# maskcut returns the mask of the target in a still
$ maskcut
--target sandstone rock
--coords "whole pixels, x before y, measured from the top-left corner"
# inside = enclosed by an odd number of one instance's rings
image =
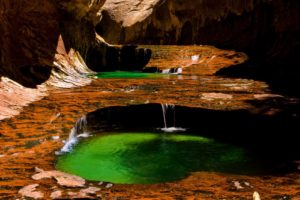
[[[228,94],[218,93],[202,93],[202,99],[209,100],[223,99],[228,100],[233,98],[233,96]]]
[[[133,33],[133,28],[129,33],[128,28],[135,26],[140,23],[144,23],[151,14],[153,14],[155,8],[157,8],[162,1],[160,0],[136,1],[124,0],[121,4],[119,0],[107,0],[103,7],[103,17],[101,23],[97,26],[97,30],[99,34],[103,36],[108,42],[113,43],[123,43],[125,42],[130,43],[128,38],[128,34],[132,34],[133,34],[135,38],[130,42],[136,41],[136,36],[140,33]],[[141,30],[135,29],[136,32]],[[142,38],[144,33],[141,33]],[[109,32],[112,33],[114,34],[109,34]]]
[[[255,191],[253,194],[253,200],[261,200],[259,193]]]
[[[90,198],[95,199],[92,197],[95,197],[96,193],[102,189],[95,187],[89,187],[85,189],[81,189],[80,191],[76,192],[70,192],[66,193],[71,197],[69,198],[75,199],[79,198],[90,199]]]
[[[238,190],[240,190],[244,189],[244,188],[239,181],[233,181],[233,183],[234,187]]]
[[[7,1],[5,0],[0,0],[0,42],[1,46],[0,51],[0,99],[2,103],[0,103],[0,120],[11,117],[18,114],[22,108],[31,102],[40,99],[47,94],[43,92],[46,87],[36,86],[50,79],[46,85],[61,87],[72,87],[85,85],[91,82],[89,79],[82,77],[81,73],[88,73],[90,72],[85,65],[83,60],[79,54],[79,50],[66,49],[62,37],[65,33],[62,23],[63,17],[61,16],[63,12],[70,12],[76,8],[83,11],[79,12],[85,16],[77,15],[70,21],[75,21],[79,18],[83,18],[87,21],[93,22],[97,15],[100,20],[98,12],[104,1],[91,1],[87,0],[67,1],[57,0],[59,1],[45,0],[42,5],[39,0],[22,1],[16,0]],[[22,86],[31,87],[37,87],[37,89],[27,89]],[[95,41],[95,37],[88,40]],[[62,7],[57,7],[57,3]],[[78,46],[84,46],[83,43]]]
[[[0,42],[1,46],[0,51],[0,111],[0,120],[19,114],[23,106],[27,106],[30,102],[38,100],[45,96],[44,89],[50,87],[70,88],[73,87],[83,86],[91,83],[91,79],[87,78],[84,74],[92,73],[86,63],[98,71],[109,70],[113,70],[114,65],[109,61],[114,61],[118,70],[121,66],[125,66],[124,70],[129,68],[140,69],[149,61],[151,54],[148,50],[136,48],[129,52],[121,54],[122,60],[118,59],[120,56],[120,47],[110,45],[94,32],[94,25],[100,21],[100,15],[99,11],[105,0],[81,0],[71,1],[59,0],[55,1],[49,0],[45,0],[41,6],[40,1],[36,0],[25,1],[14,0],[8,1],[4,0],[0,0]],[[46,82],[43,89],[38,85]],[[22,86],[38,88],[36,89],[27,89]]]
[[[298,37],[300,30],[299,22],[300,18],[300,3],[296,0],[287,1],[277,0],[270,1],[260,0],[226,0],[222,1],[214,0],[208,0],[196,1],[188,0],[184,1],[180,0],[162,0],[140,1],[123,0],[120,4],[120,0],[107,0],[103,7],[103,16],[102,20],[96,27],[97,32],[103,36],[108,42],[113,43],[174,44],[207,44],[236,49],[247,52],[256,57],[272,63],[298,63],[300,38]]]
[[[52,170],[54,171],[42,171],[39,173],[32,176],[33,179],[35,180],[39,180],[47,178],[52,178],[56,179],[58,184],[62,186],[71,187],[84,187],[85,183],[85,181],[83,178],[73,175],[68,174],[63,172]]]
[[[47,0],[43,1],[43,7],[38,0],[25,1],[11,0],[13,1],[0,0],[0,41],[1,45],[0,54],[0,76],[5,76],[10,78],[27,87],[33,87],[44,82],[50,78],[47,84],[59,87],[74,87],[88,84],[91,82],[86,77],[82,77],[82,74],[91,72],[85,64],[91,65],[91,68],[102,71],[111,64],[110,61],[115,60],[118,66],[125,65],[124,69],[134,66],[142,68],[149,60],[151,55],[148,50],[140,49],[136,48],[128,53],[121,53],[121,60],[118,60],[121,49],[120,47],[109,45],[95,33],[94,26],[100,21],[101,15],[100,10],[105,0],[77,0],[73,1],[57,0],[58,1]]]
[[[91,187],[84,189],[80,190],[80,193],[88,195],[91,194],[97,194],[95,193],[99,191],[102,189],[95,187]]]
[[[0,80],[0,111],[1,109],[0,116],[0,120],[14,116],[19,114],[23,106],[26,106],[33,101],[39,100],[46,96],[47,94],[46,90],[44,86],[40,86],[36,89],[26,88],[19,84],[14,81],[4,77],[3,76]]]
[[[61,198],[62,194],[62,191],[58,190],[56,191],[55,191],[50,194],[50,198],[53,199],[57,199]]]
[[[45,196],[44,195],[42,192],[36,191],[36,188],[40,185],[38,184],[31,184],[33,185],[29,185],[24,187],[19,190],[19,194],[25,197],[36,199],[41,199]]]
[[[283,98],[283,96],[282,95],[272,94],[256,94],[255,93],[254,98],[260,100],[264,100],[270,98]]]
[[[108,183],[106,186],[106,188],[110,188],[114,186],[113,185],[112,183]]]
[[[7,1],[5,0],[0,0],[0,22],[0,42],[1,46],[0,51],[0,76],[6,76],[26,86],[34,86],[43,82],[49,79],[52,62],[55,52],[57,41],[59,34],[59,26],[58,13],[55,4],[50,0],[44,0],[42,6],[41,5],[39,0],[22,1],[16,0]]]

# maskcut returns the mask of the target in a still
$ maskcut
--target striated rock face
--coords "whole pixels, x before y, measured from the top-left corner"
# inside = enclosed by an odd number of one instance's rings
[[[1,22],[0,27],[0,41],[1,45],[0,52],[0,76],[6,76],[23,85],[29,87],[33,87],[38,84],[45,82],[50,77],[51,71],[54,67],[53,61],[55,60],[57,54],[67,54],[72,48],[81,53],[83,48],[87,48],[95,39],[95,37],[82,37],[80,31],[74,32],[66,27],[72,25],[72,22],[81,25],[80,21],[85,21],[94,22],[98,15],[98,22],[100,18],[97,13],[105,1],[99,1],[79,0],[75,1],[57,0],[58,1],[47,0],[43,1],[43,5],[39,0],[14,0],[8,1],[4,0],[0,0],[0,18]],[[61,40],[70,46],[66,52],[57,52],[60,35],[66,36],[71,35],[73,37]],[[68,19],[70,23],[63,23]],[[92,28],[89,30],[95,35]],[[90,28],[82,26],[86,30]],[[72,31],[70,34],[68,31]]]
[[[37,86],[43,83],[47,88],[50,86],[65,88],[87,85],[92,81],[83,75],[92,72],[91,69],[97,71],[120,69],[135,69],[144,67],[151,57],[151,51],[147,49],[142,49],[135,46],[126,47],[112,46],[107,43],[95,32],[94,28],[101,18],[100,10],[106,0],[46,0],[41,4],[41,0],[0,0],[0,79],[0,91],[1,109],[0,120],[19,113],[22,107],[33,101],[41,98],[45,93]],[[36,88],[31,90],[32,95],[27,95],[28,91],[22,86]]]
[[[38,0],[0,0],[0,101],[0,120],[19,114],[23,107],[34,101],[38,100],[47,95],[47,88],[50,86],[62,87],[66,88],[85,85],[92,82],[86,78],[82,77],[83,73],[91,72],[86,65],[82,55],[82,47],[86,48],[97,40],[93,27],[85,27],[81,21],[87,21],[92,24],[100,21],[100,16],[98,12],[104,2],[103,0],[99,1],[81,0],[74,1],[68,0],[46,0],[42,2]],[[83,30],[88,30],[94,34],[94,37],[83,37],[80,31],[70,33],[67,31],[74,31],[67,28],[71,22],[76,22],[77,26],[83,27]],[[36,89],[30,89],[25,87],[33,87]],[[68,35],[73,36],[68,39]],[[40,85],[46,81],[45,85]],[[66,44],[69,45],[67,50]],[[69,19],[69,23],[65,22]]]
[[[23,106],[26,106],[33,101],[36,101],[41,99],[48,94],[45,87],[43,86],[38,86],[38,89],[26,88],[19,84],[7,78],[3,77],[1,77],[0,82],[0,121],[6,118],[19,114]]]
[[[111,45],[104,41],[102,37],[95,33],[95,25],[99,23],[101,16],[100,10],[105,1],[106,0],[92,0],[94,1],[87,0],[67,1],[57,0],[60,14],[60,26],[63,46],[64,44],[63,52],[69,53],[71,48],[77,51],[89,68],[95,71],[129,70],[134,70],[143,68],[147,63],[151,56],[151,50],[138,48],[137,46],[123,47]]]
[[[173,0],[131,1],[107,0],[103,8],[103,20],[97,25],[97,30],[108,42],[117,43],[136,43],[159,44],[205,44],[216,45],[221,47],[232,48],[245,51],[254,57],[278,63],[295,63],[296,58],[300,55],[300,24],[300,3],[296,0],[285,1],[279,0],[226,0],[222,1],[216,0]]]
[[[71,85],[83,85],[87,83],[80,78],[80,73],[88,72],[88,69],[82,70],[86,62],[89,67],[97,71],[114,69],[129,63],[138,67],[142,67],[147,63],[150,58],[151,54],[148,50],[131,47],[129,59],[128,57],[128,51],[124,53],[124,48],[113,46],[107,43],[99,36],[95,32],[94,28],[101,18],[100,10],[105,0],[44,0],[42,6],[39,0],[14,0],[8,1],[4,0],[0,0],[0,18],[1,22],[0,27],[0,76],[8,77],[21,84],[28,87],[33,87],[46,81],[51,75],[61,80],[61,82],[66,82],[67,86],[55,83],[55,86],[59,85],[65,87],[70,87],[70,80],[66,81],[61,78],[68,76],[72,83]],[[129,62],[130,56],[137,59]],[[126,58],[122,60],[122,55]],[[81,60],[78,66],[78,60]]]

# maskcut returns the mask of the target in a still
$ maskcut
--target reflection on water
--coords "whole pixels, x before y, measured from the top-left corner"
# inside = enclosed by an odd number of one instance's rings
[[[162,74],[156,73],[145,73],[141,72],[123,71],[117,71],[113,72],[100,72],[94,75],[95,78],[100,78],[105,79],[105,78],[109,79],[113,79],[113,78],[117,79],[121,78],[128,79],[133,79],[150,78],[162,78],[163,76]]]
[[[248,154],[244,149],[234,146],[220,143],[208,138],[197,136],[178,134],[146,133],[138,132],[140,133],[120,133],[106,134],[87,139],[78,144],[72,152],[60,156],[57,163],[57,169],[70,173],[78,175],[88,180],[105,181],[116,183],[139,184],[144,184],[175,181],[183,178],[187,176],[192,172],[205,171],[221,172],[237,174],[252,174],[261,173],[263,169],[259,162]]]

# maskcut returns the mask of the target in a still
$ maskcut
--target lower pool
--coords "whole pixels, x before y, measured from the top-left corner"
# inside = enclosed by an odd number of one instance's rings
[[[193,172],[206,171],[239,174],[255,174],[262,170],[260,164],[245,149],[235,146],[218,142],[212,139],[194,135],[141,132],[124,132],[120,133],[112,133],[102,134],[85,139],[79,142],[70,152],[59,156],[56,167],[62,171],[80,176],[88,180],[97,181],[105,181],[114,183],[129,184],[148,184],[175,181],[184,178]]]

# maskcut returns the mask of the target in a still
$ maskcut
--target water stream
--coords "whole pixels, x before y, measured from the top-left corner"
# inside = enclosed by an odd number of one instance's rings
[[[73,147],[78,143],[79,138],[84,138],[89,136],[89,133],[87,132],[85,132],[85,127],[86,129],[87,123],[86,116],[85,115],[78,119],[74,127],[72,128],[68,138],[65,142],[65,144],[60,151],[56,152],[57,156],[58,155],[72,151]]]

